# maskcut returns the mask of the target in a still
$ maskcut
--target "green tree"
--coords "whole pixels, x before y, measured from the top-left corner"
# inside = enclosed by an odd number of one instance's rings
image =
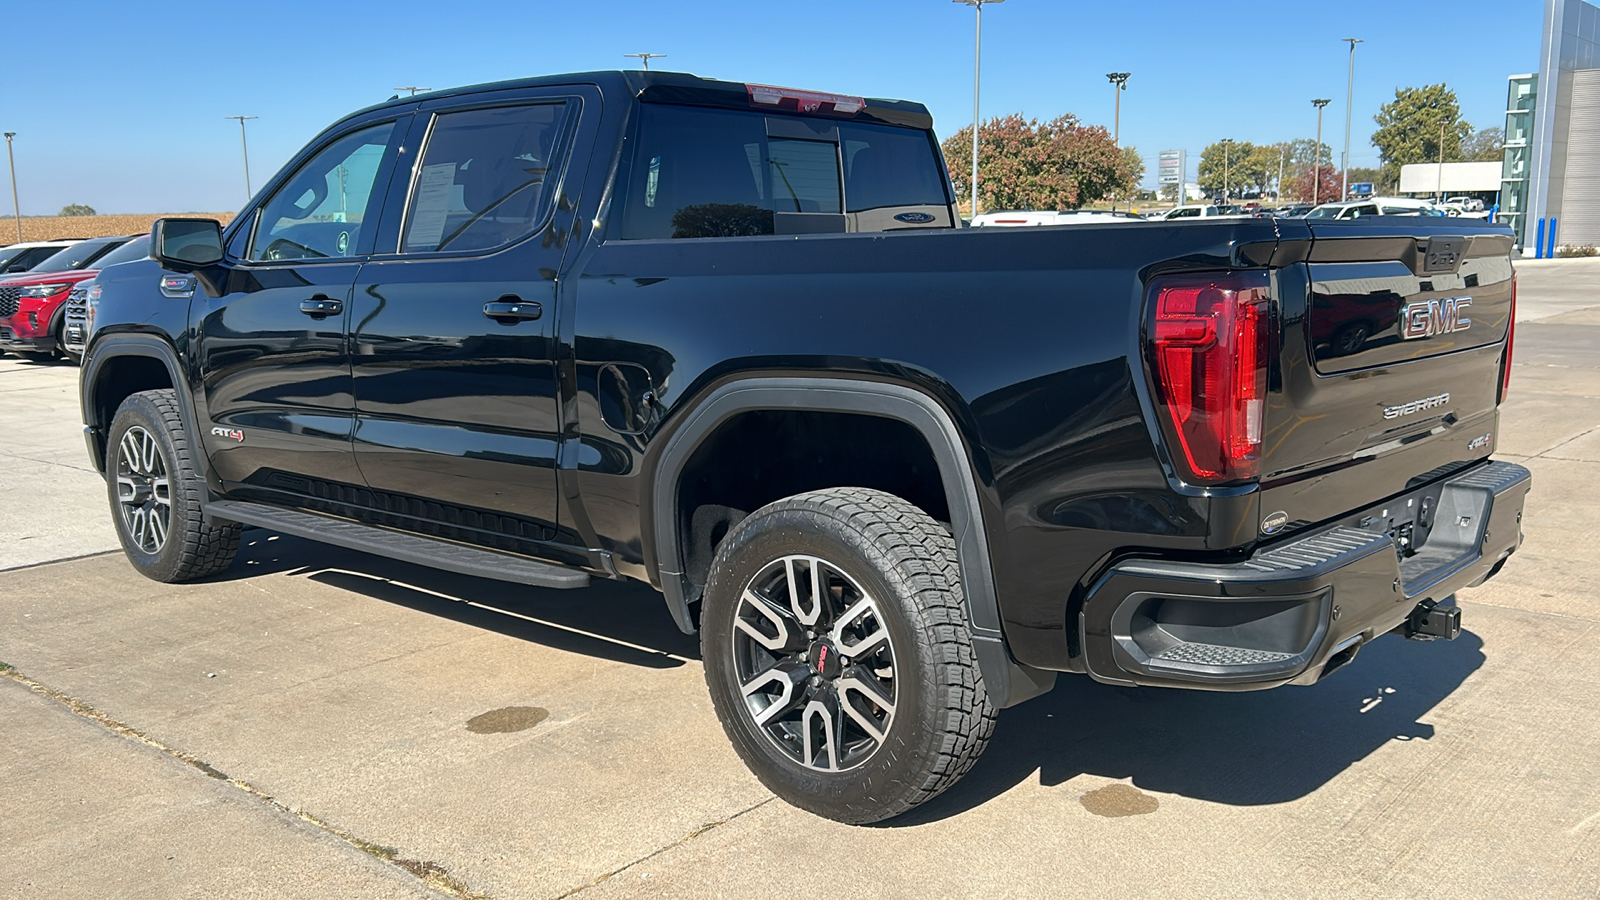
[[[1461,120],[1458,100],[1454,92],[1443,83],[1416,88],[1397,88],[1394,101],[1383,105],[1374,120],[1379,126],[1371,141],[1379,149],[1386,182],[1398,184],[1400,167],[1408,164],[1436,162],[1440,159],[1441,121],[1443,125],[1443,157],[1446,162],[1463,160],[1462,143],[1473,131],[1472,126]]]
[[[1491,127],[1475,131],[1464,141],[1462,151],[1466,160],[1484,162],[1504,160],[1504,134],[1501,128]]]
[[[62,208],[58,215],[64,217],[96,216],[97,212],[91,207],[84,204],[68,204]]]
[[[1115,146],[1108,131],[1101,126],[1084,126],[1070,113],[1044,123],[1013,114],[984,122],[980,133],[979,174],[980,206],[984,209],[1075,209],[1092,202],[1128,194],[1137,184],[1127,156]],[[942,146],[947,160],[970,159],[972,133],[970,125],[948,138]],[[970,168],[956,164],[951,174],[959,196],[970,196]]]
[[[1257,184],[1250,157],[1257,151],[1255,145],[1247,141],[1216,141],[1203,149],[1198,169],[1198,183],[1202,190],[1211,195],[1223,193],[1225,187],[1231,196],[1239,196],[1243,187]],[[1275,169],[1276,159],[1275,154],[1273,160]]]

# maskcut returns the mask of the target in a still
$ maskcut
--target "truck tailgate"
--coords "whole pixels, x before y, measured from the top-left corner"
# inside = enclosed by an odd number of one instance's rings
[[[1508,229],[1443,219],[1383,218],[1350,222],[1308,223],[1311,240],[1304,262],[1278,273],[1281,309],[1277,388],[1269,394],[1262,451],[1263,534],[1289,531],[1389,497],[1487,457],[1495,447],[1503,358],[1514,306],[1514,279],[1509,254],[1513,242]]]

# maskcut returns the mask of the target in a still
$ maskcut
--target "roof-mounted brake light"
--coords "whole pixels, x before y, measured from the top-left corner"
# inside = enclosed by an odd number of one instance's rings
[[[785,110],[806,113],[853,115],[862,110],[867,104],[864,98],[801,90],[764,85],[746,84],[747,92],[753,105],[770,106]]]

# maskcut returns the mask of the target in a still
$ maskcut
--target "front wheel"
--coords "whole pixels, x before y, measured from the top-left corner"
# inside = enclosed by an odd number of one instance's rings
[[[107,444],[107,478],[109,499],[118,536],[128,559],[141,574],[156,581],[175,583],[205,578],[229,568],[236,553],[241,529],[237,523],[205,522],[201,509],[204,484],[193,459],[200,450],[188,437],[173,389],[136,392],[123,401],[113,420]]]
[[[938,522],[900,497],[864,488],[837,488],[798,495],[765,506],[738,524],[719,547],[706,588],[702,621],[702,657],[714,706],[735,750],[766,786],[789,803],[831,819],[860,825],[900,815],[953,785],[974,765],[992,733],[996,714],[977,667],[952,537]]]

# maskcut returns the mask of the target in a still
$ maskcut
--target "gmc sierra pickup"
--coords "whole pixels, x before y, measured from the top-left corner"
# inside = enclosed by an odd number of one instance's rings
[[[1061,672],[1117,684],[1242,691],[1318,682],[1383,634],[1450,639],[1461,626],[1453,592],[1491,577],[1518,546],[1528,471],[1492,458],[1509,370],[1515,287],[1507,228],[1456,219],[1375,217],[1349,222],[1251,218],[964,230],[924,106],[642,71],[516,80],[392,101],[345,118],[310,143],[225,230],[210,220],[164,219],[153,228],[151,259],[105,268],[80,386],[87,441],[128,558],[143,575],[166,582],[207,578],[227,570],[245,524],[521,585],[578,589],[594,579],[632,579],[657,587],[676,626],[700,635],[708,691],[735,750],[778,796],[823,816],[863,824],[903,813],[958,781],[984,750],[999,710],[1048,690]]]

